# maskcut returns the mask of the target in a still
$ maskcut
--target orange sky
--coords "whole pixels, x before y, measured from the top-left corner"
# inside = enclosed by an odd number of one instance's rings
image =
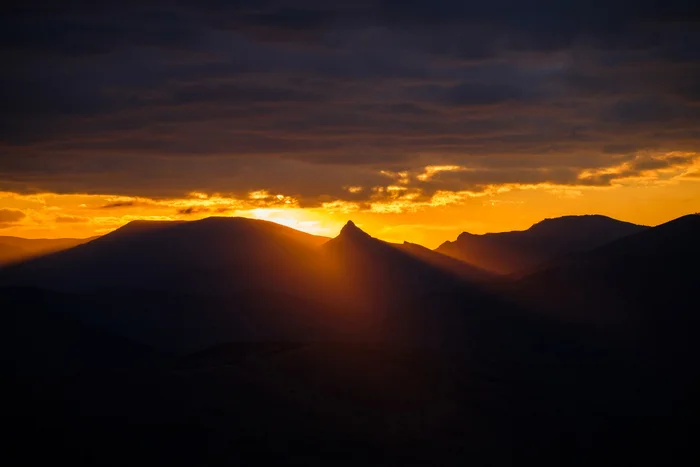
[[[391,241],[409,240],[433,247],[463,231],[482,232],[524,229],[548,216],[598,213],[633,222],[655,225],[700,209],[700,59],[691,51],[700,50],[696,24],[673,1],[651,8],[606,8],[596,13],[588,1],[574,1],[540,16],[529,2],[481,2],[479,8],[465,8],[463,1],[434,2],[419,8],[411,2],[311,2],[302,9],[285,7],[286,2],[266,2],[260,9],[223,2],[185,2],[173,8],[165,2],[130,2],[129,15],[117,7],[94,8],[87,2],[72,2],[48,16],[43,10],[19,9],[3,12],[0,22],[11,40],[4,46],[0,117],[0,234],[30,237],[87,237],[108,232],[134,219],[196,219],[208,216],[246,216],[272,220],[306,231],[331,236],[350,218],[374,236]]]
[[[609,187],[542,184],[531,185],[515,184],[494,185],[480,192],[458,191],[440,191],[427,198],[402,184],[400,176],[391,184],[381,187],[346,187],[351,192],[366,190],[376,194],[371,196],[369,202],[360,204],[346,201],[329,201],[319,206],[302,208],[295,196],[261,190],[248,193],[247,197],[234,197],[211,193],[191,193],[178,198],[148,198],[111,195],[0,192],[0,234],[36,238],[85,237],[107,233],[134,219],[196,219],[211,216],[241,216],[269,220],[317,235],[334,236],[349,218],[375,237],[394,242],[411,241],[433,248],[446,240],[452,240],[463,231],[479,233],[524,229],[544,218],[573,214],[602,214],[623,220],[642,224],[655,225],[692,212],[700,212],[700,161],[695,153],[687,155],[692,164],[676,169],[653,170],[632,177],[616,179]],[[426,167],[423,177],[429,177],[441,171],[460,170],[454,166]]]

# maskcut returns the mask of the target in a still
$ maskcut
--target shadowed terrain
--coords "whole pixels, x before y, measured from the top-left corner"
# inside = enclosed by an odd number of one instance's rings
[[[678,346],[688,346],[695,340],[694,335],[700,323],[694,298],[700,260],[700,215],[693,214],[617,240],[598,248],[582,253],[569,255],[541,266],[538,270],[518,281],[515,286],[521,294],[533,300],[533,308],[550,311],[565,319],[572,319],[595,324],[605,329],[631,333],[643,333],[649,337],[664,338],[659,342],[648,342],[656,348],[670,352]]]
[[[87,244],[10,267],[0,272],[3,362],[11,377],[8,418],[15,425],[10,444],[25,463],[36,463],[42,454],[27,447],[38,440],[56,456],[87,464],[122,465],[133,459],[178,465],[243,463],[425,465],[510,465],[533,461],[543,465],[589,465],[594,462],[653,464],[670,460],[667,453],[680,456],[692,445],[685,427],[697,416],[695,363],[700,353],[694,338],[699,330],[694,293],[699,259],[700,216],[693,215],[622,237],[579,254],[567,250],[522,278],[500,278],[460,260],[410,244],[392,244],[373,238],[350,221],[336,238],[327,240],[261,220],[216,218],[183,223],[133,223]],[[576,232],[578,238],[595,238],[597,224],[590,233]]]

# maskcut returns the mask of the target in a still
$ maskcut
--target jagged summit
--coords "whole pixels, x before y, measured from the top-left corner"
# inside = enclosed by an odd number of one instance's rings
[[[349,220],[341,230],[337,238],[370,238],[371,236],[358,227],[356,225],[352,220]]]

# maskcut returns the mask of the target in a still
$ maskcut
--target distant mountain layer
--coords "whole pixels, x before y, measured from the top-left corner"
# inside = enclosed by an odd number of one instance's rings
[[[614,241],[590,251],[561,258],[546,265],[516,283],[520,293],[530,299],[535,307],[569,317],[607,324],[617,323],[631,330],[631,326],[642,326],[650,333],[671,332],[694,333],[700,321],[697,309],[698,265],[700,261],[700,215],[693,214],[672,221]],[[664,339],[670,346],[684,341],[680,337],[674,344]],[[695,340],[695,336],[685,336]]]
[[[90,241],[99,237],[94,237],[83,239],[66,238],[50,239],[31,239],[9,236],[0,236],[0,267],[35,257],[67,249]]]
[[[464,232],[453,242],[448,241],[439,246],[436,251],[492,272],[500,274],[523,273],[557,257],[598,247],[622,237],[643,231],[648,227],[620,221],[600,215],[587,215],[583,216],[568,216],[552,219],[546,219],[523,231],[517,231],[476,235]]]

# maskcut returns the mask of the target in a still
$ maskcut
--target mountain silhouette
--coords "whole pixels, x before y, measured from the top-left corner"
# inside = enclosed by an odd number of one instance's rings
[[[0,236],[0,267],[19,262],[36,257],[71,248],[93,240],[99,237],[93,237],[82,239],[65,238],[51,239],[28,239],[19,237],[5,236]]]
[[[372,237],[350,221],[334,239],[317,237],[269,222],[238,218],[212,218],[189,222],[135,222],[89,243],[4,268],[0,273],[1,360],[10,380],[10,444],[31,462],[37,440],[57,456],[90,460],[90,464],[126,464],[136,456],[169,465],[278,463],[337,464],[338,452],[346,454],[350,465],[361,462],[388,465],[463,465],[465,458],[486,465],[512,465],[531,460],[538,465],[593,464],[603,455],[619,464],[646,461],[648,445],[662,454],[682,452],[685,422],[697,418],[698,321],[695,297],[699,254],[700,216],[687,216],[578,253],[569,251],[546,261],[525,277],[496,277],[468,263],[413,244],[391,244]],[[544,239],[568,230],[557,223],[580,225],[580,221],[547,221],[535,229]],[[661,415],[670,423],[642,422],[639,415]],[[568,236],[586,237],[572,226]]]
[[[94,324],[155,347],[171,349],[194,349],[224,341],[286,338],[316,335],[357,336],[366,339],[403,321],[404,328],[415,299],[446,287],[474,287],[490,277],[488,273],[418,246],[395,245],[373,238],[350,221],[335,238],[328,240],[270,222],[243,218],[211,218],[191,222],[133,222],[90,243],[6,268],[0,274],[0,284],[4,286],[38,288],[66,293],[60,306],[84,317]]]
[[[589,323],[607,331],[620,333],[645,341],[646,351],[675,352],[679,358],[696,348],[696,333],[700,331],[700,316],[697,312],[697,283],[700,260],[700,215],[695,213],[617,240],[584,253],[570,255],[545,265],[516,283],[519,295],[530,300],[535,309],[546,311],[562,318]]]
[[[374,331],[377,339],[384,341],[412,343],[429,346],[461,347],[470,333],[467,329],[471,320],[476,316],[490,311],[499,312],[508,307],[486,292],[488,282],[494,275],[457,260],[416,245],[387,243],[371,236],[349,221],[337,236],[322,246],[327,263],[331,266],[328,274],[332,281],[341,285],[338,295],[358,316],[364,318],[366,327]]]
[[[439,246],[436,251],[498,274],[525,273],[543,263],[562,255],[591,249],[625,236],[643,231],[648,227],[620,221],[602,215],[585,215],[583,216],[568,216],[544,220],[523,231],[517,231],[477,235],[464,232],[453,242],[448,241]]]
[[[168,222],[134,221],[115,231],[86,244],[8,268],[0,279],[8,277],[12,285],[26,285],[66,291],[81,291],[98,289],[105,287],[227,295],[243,290],[267,288],[273,283],[276,290],[292,291],[303,285],[299,280],[303,270],[308,268],[313,249],[327,240],[270,222],[243,218],[210,218],[189,222]]]
[[[321,323],[319,318],[334,298],[326,288],[318,247],[328,239],[311,235],[271,222],[242,218],[209,218],[190,222],[133,222],[90,243],[5,268],[0,273],[0,286],[31,287],[63,292],[67,295],[56,307],[83,317],[93,324],[151,346],[172,349],[194,349],[230,340],[303,336]]]
[[[372,237],[350,221],[342,229],[338,236],[325,243],[322,249],[339,281],[343,282],[347,287],[345,291],[355,298],[362,299],[365,303],[374,302],[386,306],[388,301],[406,300],[420,295],[436,288],[465,279],[483,278],[487,276],[467,265],[459,272],[434,260],[433,255],[417,254],[413,250],[402,245],[389,243]],[[426,260],[426,256],[431,257],[432,261]],[[471,274],[466,273],[467,268]]]

